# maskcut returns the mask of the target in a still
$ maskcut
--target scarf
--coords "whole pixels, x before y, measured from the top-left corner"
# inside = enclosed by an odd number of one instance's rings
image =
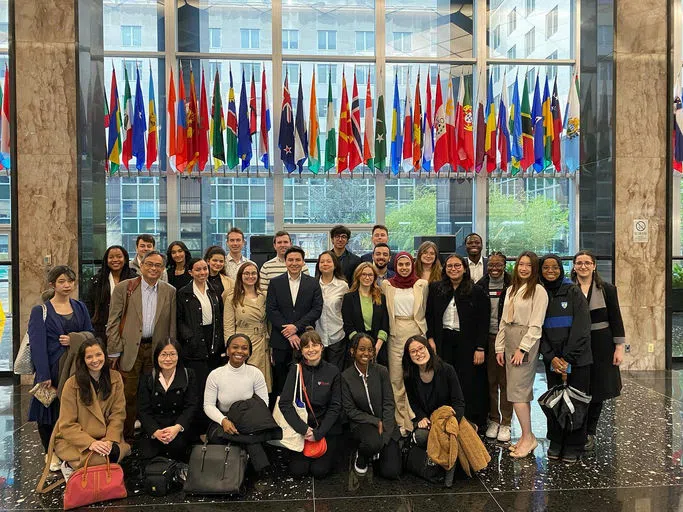
[[[541,271],[540,279],[542,283],[545,288],[550,294],[554,294],[560,287],[564,280],[564,270],[561,259],[557,255],[549,254],[541,258],[540,263],[541,270],[544,262],[550,259],[554,259],[559,265],[560,273],[558,277],[554,281],[550,281],[544,278]]]
[[[394,270],[396,271],[396,275],[389,279],[389,283],[395,288],[402,289],[412,288],[419,279],[415,272],[415,265],[413,257],[407,252],[403,251],[398,253],[395,257],[394,262]],[[411,265],[411,271],[409,275],[405,277],[399,276],[397,264],[398,260],[403,257],[409,258]]]

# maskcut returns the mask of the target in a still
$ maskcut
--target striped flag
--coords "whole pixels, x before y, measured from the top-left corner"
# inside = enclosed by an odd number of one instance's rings
[[[444,107],[446,135],[448,160],[453,171],[457,170],[458,160],[458,150],[459,146],[457,136],[457,129],[456,108],[454,104],[453,83],[451,75],[449,73],[447,91]],[[463,83],[461,75],[460,84],[460,90],[462,90]]]
[[[426,93],[426,104],[422,130],[423,132],[423,160],[422,165],[425,170],[429,172],[431,169],[431,163],[433,158],[434,146],[434,136],[432,110],[432,99],[430,77],[429,72],[427,76]]]
[[[513,175],[517,174],[520,170],[522,161],[524,154],[523,149],[522,120],[520,108],[520,103],[518,81],[516,75],[514,84],[512,102],[510,105],[510,125],[509,130],[511,134],[510,145],[511,162],[512,166],[511,171]]]
[[[130,160],[132,159],[133,125],[133,109],[132,98],[127,70],[124,63],[124,81],[125,85],[124,94],[124,103],[123,108],[124,112],[123,123],[123,149],[122,154],[123,164],[128,170]]]
[[[320,157],[319,123],[318,119],[317,104],[316,90],[315,86],[316,82],[315,70],[314,68],[312,78],[310,104],[309,105],[309,118],[308,135],[309,139],[308,156],[308,170],[317,175],[321,166]]]
[[[557,172],[561,172],[561,146],[562,122],[557,86],[557,77],[555,77],[551,102],[551,112],[553,127],[553,137],[551,155],[552,162]]]
[[[110,165],[110,173],[113,175],[119,170],[122,145],[121,140],[121,112],[118,93],[116,77],[114,68],[112,66],[112,75],[110,91],[109,121],[108,132],[108,149],[107,154]]]
[[[523,156],[521,162],[521,170],[525,171],[534,164],[534,153],[533,126],[528,94],[528,77],[525,76],[521,105],[522,138],[523,142],[522,148],[523,150]]]
[[[266,80],[265,65],[262,72],[261,93],[261,110],[260,133],[260,144],[261,160],[268,171],[270,169],[269,148],[269,133],[271,129],[271,122],[268,92]]]
[[[485,142],[486,164],[486,168],[489,173],[495,170],[497,166],[496,135],[496,124],[495,101],[493,94],[492,75],[490,75],[488,84],[487,93],[486,118],[486,135]]]
[[[230,66],[229,73],[229,82],[228,103],[226,129],[226,164],[229,169],[233,169],[239,164],[238,141],[237,137],[238,131],[238,123],[234,89],[232,71]]]
[[[212,102],[212,116],[210,130],[210,138],[212,146],[212,153],[214,160],[213,166],[215,171],[225,163],[225,148],[223,136],[225,129],[224,113],[222,106],[222,98],[220,86],[220,76],[217,68],[214,79],[213,97]]]
[[[368,77],[366,89],[364,125],[363,161],[369,168],[372,172],[374,166],[375,148],[375,137],[373,123],[373,110],[370,79],[370,74],[368,70]]]
[[[187,165],[186,144],[187,122],[185,100],[185,93],[183,73],[181,64],[179,71],[178,90],[178,100],[176,106],[176,165],[179,172],[184,172]]]
[[[506,171],[511,160],[510,149],[510,134],[509,130],[507,109],[508,101],[507,95],[506,76],[504,75],[501,92],[501,96],[499,105],[498,136],[498,149],[500,156],[500,166],[501,170]]]
[[[204,69],[202,68],[200,99],[198,130],[198,170],[203,172],[209,159],[209,134],[210,124],[208,108],[208,102],[206,90],[206,86]]]
[[[580,107],[577,86],[578,76],[575,80],[571,80],[570,88],[567,106],[567,112],[565,121],[566,125],[563,152],[565,156],[565,166],[569,172],[574,172],[578,170],[580,166]]]
[[[337,169],[338,175],[349,168],[349,156],[352,133],[351,130],[351,123],[346,82],[344,71],[342,77],[342,85],[341,108],[339,122],[338,144],[337,153]]]
[[[449,153],[446,122],[446,113],[445,106],[443,102],[440,74],[437,77],[435,105],[434,126],[434,153],[433,157],[434,161],[434,171],[438,173],[443,167],[449,163]]]
[[[328,73],[328,88],[327,109],[326,126],[327,130],[326,137],[325,157],[324,166],[326,172],[335,167],[336,153],[336,124],[334,104],[332,94],[331,67]]]
[[[422,152],[422,112],[420,92],[420,72],[418,71],[416,86],[412,120],[413,122],[413,143],[412,156],[413,154],[412,164],[415,171],[421,170]]]
[[[295,126],[295,133],[294,156],[295,162],[298,166],[299,174],[301,174],[303,170],[303,166],[308,156],[308,138],[305,121],[305,116],[301,69],[300,67],[299,72],[299,77]]]
[[[404,108],[403,140],[402,155],[402,166],[404,170],[409,172],[411,170],[413,163],[412,159],[413,153],[413,141],[412,104],[409,84],[410,80],[409,72],[406,83],[406,92]]]
[[[167,97],[167,110],[166,115],[167,119],[166,128],[166,142],[167,168],[177,172],[175,167],[176,155],[176,108],[177,110],[175,87],[173,73],[173,68],[171,67],[170,72],[169,89]]]
[[[542,107],[544,152],[544,168],[551,166],[553,162],[552,158],[553,144],[555,137],[553,120],[553,116],[551,108],[551,99],[547,75],[546,76],[543,97]]]
[[[352,91],[351,122],[351,136],[349,152],[349,170],[352,171],[362,162],[362,142],[360,122],[360,111],[359,96],[357,84],[357,79],[355,69]]]
[[[146,168],[149,170],[158,157],[158,141],[157,122],[155,98],[154,85],[151,66],[150,64],[149,100],[148,107],[148,127],[147,150],[147,155]]]
[[[397,73],[395,79],[394,93],[392,115],[391,150],[391,170],[394,175],[398,175],[400,171],[402,144],[401,122],[400,107],[400,100],[398,86]]]

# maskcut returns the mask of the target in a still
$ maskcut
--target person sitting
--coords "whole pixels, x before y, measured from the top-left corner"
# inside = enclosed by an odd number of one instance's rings
[[[187,369],[180,363],[181,347],[177,341],[169,339],[156,346],[153,354],[154,370],[140,379],[138,395],[139,410],[138,414],[142,426],[143,436],[140,442],[141,458],[147,460],[157,456],[164,456],[178,461],[187,462],[188,448],[193,436],[190,428],[199,407],[199,399],[196,379],[193,369]]]
[[[62,460],[62,471],[67,481],[71,473],[85,464],[86,458],[92,454],[89,465],[106,464],[106,458],[114,464],[130,453],[130,446],[123,441],[123,426],[126,415],[123,379],[117,371],[110,369],[103,342],[97,338],[87,340],[80,346],[76,362],[76,373],[66,381],[61,398],[60,415],[54,430],[52,441],[56,455]]]
[[[303,453],[293,452],[289,467],[290,472],[296,476],[312,475],[316,478],[324,478],[330,473],[336,460],[336,453],[341,431],[340,415],[342,410],[341,395],[341,380],[338,368],[322,359],[323,344],[319,334],[309,327],[301,336],[300,349],[303,360],[300,364],[304,390],[308,396],[308,400],[304,400],[308,415],[308,423],[304,422],[298,415],[293,406],[295,385],[297,377],[297,365],[291,365],[280,398],[279,407],[287,423],[307,441],[317,441],[326,438],[327,452],[317,459],[307,458]]]
[[[375,356],[375,343],[371,336],[362,332],[355,335],[351,341],[350,353],[354,363],[342,373],[342,400],[344,411],[349,419],[352,437],[359,443],[355,457],[354,470],[360,475],[365,475],[369,461],[377,458],[379,473],[383,478],[396,479],[401,473],[401,455],[398,441],[400,434],[395,419],[395,407],[392,388],[387,368],[372,362]]]

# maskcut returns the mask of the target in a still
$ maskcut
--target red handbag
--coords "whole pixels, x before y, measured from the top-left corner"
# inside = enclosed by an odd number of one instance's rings
[[[312,441],[304,440],[303,455],[310,458],[320,458],[327,452],[327,445],[326,440],[323,436],[321,440]],[[303,377],[303,370],[301,373],[301,385],[307,405],[312,414],[317,426],[319,426],[319,424],[309,400]]]
[[[84,466],[73,473],[66,484],[64,495],[64,510],[90,505],[94,503],[127,497],[127,492],[124,483],[123,471],[120,465],[110,463],[108,456],[106,464],[93,466],[88,466],[92,451],[86,459]]]

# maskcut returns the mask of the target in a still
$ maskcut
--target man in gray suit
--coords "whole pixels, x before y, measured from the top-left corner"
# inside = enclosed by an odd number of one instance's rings
[[[140,268],[141,277],[122,281],[114,289],[111,299],[107,330],[108,344],[107,348],[112,368],[120,372],[124,381],[124,392],[126,400],[126,419],[124,425],[124,438],[131,439],[134,433],[134,426],[137,415],[137,401],[138,381],[141,374],[150,372],[153,368],[153,351],[156,344],[176,336],[176,292],[174,287],[160,280],[165,264],[164,257],[157,251],[150,251],[143,257]]]

